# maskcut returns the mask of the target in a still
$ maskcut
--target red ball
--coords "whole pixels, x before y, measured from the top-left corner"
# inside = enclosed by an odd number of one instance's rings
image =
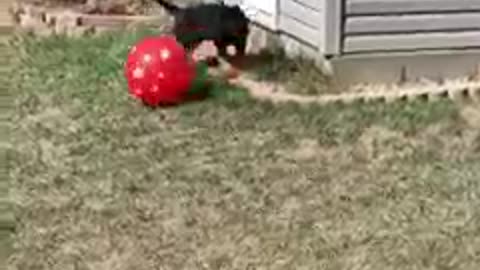
[[[176,104],[184,100],[191,85],[195,77],[195,67],[188,57],[185,49],[171,36],[166,35],[157,37],[149,37],[145,38],[132,47],[128,55],[124,70],[130,92],[134,97],[140,99],[150,106],[156,106],[162,104]]]

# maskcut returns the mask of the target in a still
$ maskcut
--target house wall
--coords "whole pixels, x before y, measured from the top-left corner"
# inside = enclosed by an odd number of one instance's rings
[[[256,0],[230,0],[233,1],[240,1],[258,11],[251,19],[256,22],[265,27],[276,32],[287,53],[292,55],[297,54],[305,54],[313,57],[329,55],[335,55],[340,53],[341,27],[341,1],[321,0],[268,0],[264,2]]]
[[[287,54],[294,56],[300,54],[310,56],[317,56],[322,38],[321,31],[322,7],[321,2],[325,0],[223,0],[227,4],[239,4],[249,17],[254,23],[250,37],[252,46],[246,47],[257,48],[250,51],[256,51],[273,43],[281,44]],[[272,35],[276,41],[272,41]]]
[[[279,0],[224,0],[223,1],[225,4],[240,5],[242,9],[246,12],[248,17],[258,24],[261,25],[271,31],[277,31],[277,26],[278,2]],[[220,0],[214,0],[218,2]]]
[[[447,49],[457,49],[480,48],[480,0],[344,0],[343,44],[341,52],[344,54],[353,53],[409,51]]]
[[[321,1],[317,0],[280,0],[279,2],[278,27],[280,31],[302,41],[312,47],[318,48],[320,43],[323,42],[322,28],[321,27],[325,11]]]

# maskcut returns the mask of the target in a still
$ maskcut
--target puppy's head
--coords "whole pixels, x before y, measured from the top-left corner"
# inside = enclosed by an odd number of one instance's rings
[[[242,9],[237,5],[233,6],[230,6],[226,7],[226,11],[225,14],[229,19],[224,21],[228,23],[227,28],[237,36],[247,36],[249,32],[249,20],[248,18]]]

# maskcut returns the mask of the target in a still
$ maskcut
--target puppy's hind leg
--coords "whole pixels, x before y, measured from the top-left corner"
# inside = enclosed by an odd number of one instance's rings
[[[246,53],[247,41],[246,37],[239,37],[234,40],[233,44],[235,47],[236,52],[235,55],[239,57],[241,57],[245,56]]]
[[[221,40],[215,40],[214,43],[217,48],[218,52],[218,55],[221,57],[227,57],[228,55],[227,48],[228,44],[227,44]]]

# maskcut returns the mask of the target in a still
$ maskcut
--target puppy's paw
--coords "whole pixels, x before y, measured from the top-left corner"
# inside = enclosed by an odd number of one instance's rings
[[[218,50],[213,41],[204,41],[199,44],[199,45],[195,47],[192,53],[192,57],[194,61],[198,62],[199,61],[211,61],[211,59],[216,58],[218,55]]]

